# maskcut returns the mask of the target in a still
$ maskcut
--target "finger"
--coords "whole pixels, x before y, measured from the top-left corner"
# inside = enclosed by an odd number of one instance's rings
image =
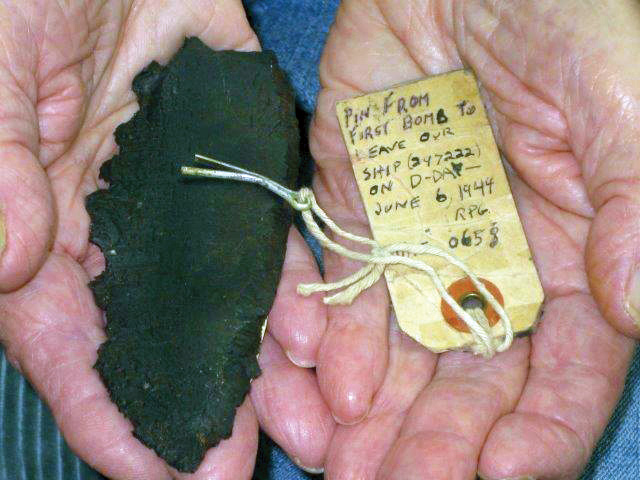
[[[304,283],[318,283],[322,281],[315,259],[297,229],[293,226],[289,233],[285,260],[275,300],[269,316],[268,325],[268,330],[273,337],[280,345],[291,362],[300,367],[306,368],[315,367],[319,345],[326,327],[327,319],[327,311],[321,296],[315,295],[308,297],[301,296],[297,292],[298,285]]]
[[[248,397],[236,412],[232,435],[229,439],[221,441],[215,448],[208,450],[197,471],[192,474],[181,473],[172,468],[169,469],[173,479],[178,480],[240,480],[252,478],[258,444],[258,425],[255,413]]]
[[[331,307],[329,311],[329,323],[318,354],[317,369],[319,385],[337,422],[347,425],[357,423],[367,416],[374,395],[381,383],[387,366],[387,319],[389,312],[389,302],[384,281],[379,282],[364,292],[349,307],[337,306]],[[349,275],[358,268],[354,262],[342,260],[333,256],[325,256],[325,263],[327,271],[326,280],[331,281]]]
[[[381,15],[374,2],[343,2],[331,31],[320,67],[321,82],[326,89],[320,94],[310,139],[310,145],[319,169],[314,186],[320,202],[331,218],[344,229],[357,234],[370,235],[366,220],[345,147],[340,136],[335,111],[335,100],[422,76],[423,72],[410,57],[399,39],[385,26]],[[352,424],[362,420],[368,413],[372,400],[384,377],[388,352],[387,338],[389,301],[384,281],[380,281],[363,293],[349,307],[329,307],[329,324],[318,354],[317,370],[320,387],[337,421],[343,424]],[[325,280],[336,280],[355,272],[361,265],[353,261],[328,253],[325,256]],[[367,49],[367,55],[362,55],[362,49]]]
[[[640,26],[640,4],[620,1],[608,20],[617,26],[612,34],[607,30],[608,41],[618,45],[625,41],[626,48],[614,52],[607,62],[597,67],[591,65],[590,77],[598,80],[582,86],[577,95],[589,104],[589,117],[594,119],[594,125],[587,125],[590,138],[581,151],[582,169],[592,203],[597,212],[590,232],[586,255],[586,264],[592,292],[604,316],[623,333],[640,339],[640,249],[636,248],[640,227],[640,146],[637,141],[640,134],[640,104],[628,104],[628,98],[640,98],[640,87],[636,80],[640,67],[627,61],[640,55],[640,37],[637,33]]]
[[[328,446],[334,432],[335,424],[319,390],[314,373],[310,370],[296,367],[284,356],[282,350],[270,335],[266,335],[263,342],[259,359],[262,375],[252,382],[251,398],[261,426],[287,453],[301,468],[313,473],[322,471]]]
[[[387,374],[381,387],[374,399],[371,411],[367,418],[358,424],[350,426],[338,426],[332,440],[328,454],[325,470],[327,478],[349,478],[367,480],[374,479],[387,453],[396,440],[407,411],[421,391],[430,382],[437,360],[437,355],[432,353],[400,331],[394,319],[391,323],[389,335],[390,353]]]
[[[90,96],[83,117],[83,123],[72,144],[48,169],[57,203],[65,212],[57,226],[56,239],[58,247],[71,254],[75,259],[82,261],[86,254],[89,219],[84,203],[85,197],[99,187],[99,167],[117,151],[113,133],[118,125],[128,121],[139,107],[131,87],[134,77],[154,60],[166,64],[181,46],[185,37],[196,36],[215,50],[259,50],[259,44],[239,0],[225,0],[213,2],[204,0],[190,0],[183,2],[164,2],[161,9],[150,4],[134,2],[129,10],[123,10],[121,3],[115,2],[106,4],[92,20],[98,29],[101,24],[118,25],[122,31],[121,37],[112,37],[116,32],[107,31],[100,40],[105,47],[94,54],[95,70],[92,79],[88,83]],[[61,114],[56,120],[50,114],[45,121],[50,131],[61,129],[65,119]],[[61,80],[47,88],[68,92],[73,85],[69,77],[66,84]],[[77,23],[84,25],[86,12],[82,8],[68,13],[76,16]],[[64,58],[65,62],[71,62],[84,51],[79,44],[78,53]]]
[[[463,352],[450,352],[441,355],[433,379],[413,404],[405,420],[399,437],[380,470],[379,479],[429,478],[434,479],[475,479],[477,459],[487,434],[494,422],[500,417],[514,408],[525,380],[528,366],[529,339],[518,339],[509,350],[489,360]]]
[[[112,402],[96,371],[92,367],[96,360],[98,347],[104,340],[100,312],[94,305],[92,294],[87,286],[88,279],[82,268],[66,256],[51,254],[41,270],[29,284],[16,292],[0,297],[2,334],[8,357],[19,366],[48,404],[66,440],[75,453],[108,477],[117,479],[158,480],[170,478],[164,463],[150,450],[133,437],[131,425]]]
[[[34,76],[36,48],[31,41],[27,25],[19,13],[5,4],[0,9],[0,34],[3,38],[3,47],[0,53],[0,254],[0,292],[12,291],[25,283],[36,273],[43,263],[52,239],[54,216],[50,186],[43,169],[38,160],[39,140],[38,123],[35,105],[37,98],[37,88]]]
[[[491,479],[526,477],[541,478],[568,479],[577,477],[589,458],[592,450],[605,427],[621,392],[633,347],[632,341],[619,334],[601,318],[593,301],[587,294],[578,293],[552,299],[545,308],[545,314],[538,331],[534,336],[528,380],[515,412],[500,419],[489,435],[480,459],[479,470],[483,477]]]

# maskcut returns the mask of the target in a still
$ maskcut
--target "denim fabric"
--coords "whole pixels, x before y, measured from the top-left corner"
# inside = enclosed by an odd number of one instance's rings
[[[261,41],[263,48],[275,51],[281,65],[288,73],[295,89],[300,108],[308,115],[312,113],[319,86],[317,72],[317,66],[328,29],[334,17],[339,0],[244,0],[253,25]],[[640,350],[637,348],[623,396],[581,480],[627,480],[640,479]],[[269,466],[270,478],[274,480],[298,480],[314,478],[303,473],[290,462],[279,448],[273,447]]]
[[[316,96],[319,89],[318,66],[327,33],[334,18],[339,1],[335,0],[245,0],[244,4],[253,27],[260,39],[263,48],[275,51],[281,67],[287,72],[297,96],[298,104],[305,113],[312,114]]]
[[[628,374],[624,393],[583,475],[582,480],[600,480],[619,479],[628,480],[640,478],[640,347],[636,349],[631,368]]]

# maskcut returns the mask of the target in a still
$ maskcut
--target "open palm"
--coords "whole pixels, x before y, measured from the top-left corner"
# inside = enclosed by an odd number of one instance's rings
[[[637,328],[640,288],[635,271],[639,259],[640,209],[638,180],[640,172],[640,97],[638,57],[640,53],[640,5],[635,1],[413,0],[346,0],[341,6],[326,47],[320,71],[322,87],[311,132],[311,149],[318,166],[314,186],[320,204],[340,226],[355,233],[370,234],[335,113],[335,101],[465,66],[472,68],[480,80],[498,142],[513,168],[511,184],[546,294],[544,317],[535,335],[517,340],[509,351],[487,360],[456,351],[435,356],[400,332],[391,314],[384,282],[379,282],[348,307],[324,307],[319,297],[297,298],[294,285],[320,279],[300,238],[292,233],[286,267],[270,322],[270,334],[297,366],[316,366],[317,382],[328,406],[298,413],[308,421],[306,437],[268,423],[277,410],[260,405],[262,383],[255,383],[253,394],[259,418],[286,449],[308,467],[324,467],[328,479],[473,479],[477,473],[488,478],[575,478],[585,464],[612,411],[622,387]],[[325,254],[325,279],[335,280],[355,271],[360,265],[329,253]],[[315,386],[307,384],[299,388],[315,398]],[[320,457],[318,444],[329,445],[324,459]],[[327,409],[339,423],[334,432]]]
[[[6,232],[6,244],[0,260],[0,334],[10,360],[26,375],[49,404],[68,443],[82,457],[107,476],[117,479],[150,479],[183,478],[131,435],[131,425],[118,411],[93,368],[98,346],[104,341],[103,320],[86,283],[102,270],[104,260],[97,248],[88,243],[89,219],[84,206],[85,196],[99,187],[98,168],[115,153],[114,128],[129,119],[138,108],[130,86],[134,76],[152,60],[165,62],[180,48],[185,36],[198,36],[215,49],[257,50],[260,46],[246,19],[240,0],[144,1],[140,0],[48,2],[50,1],[0,1],[0,205]],[[189,478],[251,478],[257,445],[257,421],[249,401],[238,410],[233,437],[209,452],[197,473]]]

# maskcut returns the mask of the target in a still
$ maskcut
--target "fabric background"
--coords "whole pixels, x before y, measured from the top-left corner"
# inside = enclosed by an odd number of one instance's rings
[[[57,429],[49,411],[23,377],[5,361],[4,351],[0,349],[0,480],[96,480],[104,478],[79,460],[69,449]],[[328,29],[334,17],[339,0],[245,0],[245,5],[264,48],[274,50],[283,69],[288,72],[297,95],[299,115],[304,130],[308,124],[319,88],[317,66]],[[581,480],[630,480],[640,478],[640,349],[636,349],[623,396]],[[322,477],[306,475],[291,463],[283,452],[265,436],[261,435],[255,480],[303,480]],[[303,180],[308,180],[312,168],[309,156]]]

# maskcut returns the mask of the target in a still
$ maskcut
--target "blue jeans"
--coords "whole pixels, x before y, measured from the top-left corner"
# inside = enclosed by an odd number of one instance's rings
[[[0,480],[97,480],[103,478],[75,457],[64,443],[50,413],[21,375],[9,366],[0,348]],[[303,122],[309,119],[314,107],[316,95],[319,89],[317,66],[328,29],[333,19],[339,0],[245,0],[245,5],[264,48],[274,50],[281,65],[288,73],[295,90]],[[583,476],[583,480],[628,480],[640,478],[640,436],[638,432],[640,425],[640,349],[636,351],[623,396]],[[314,478],[296,468],[279,448],[262,435],[255,477],[259,480],[303,480]]]

